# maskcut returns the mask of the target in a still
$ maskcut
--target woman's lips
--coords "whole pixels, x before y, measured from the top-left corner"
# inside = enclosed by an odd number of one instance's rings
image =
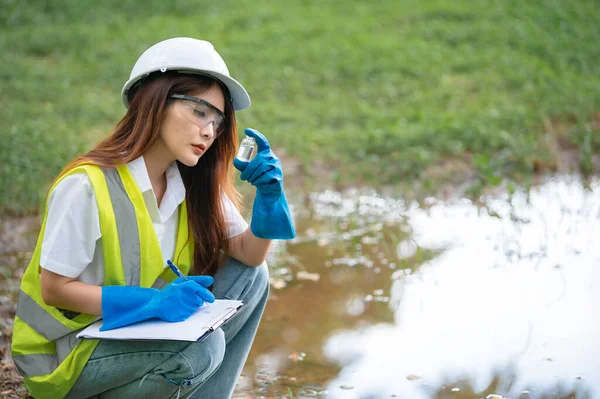
[[[204,146],[198,145],[192,145],[192,147],[195,153],[198,154],[202,154],[204,151]]]

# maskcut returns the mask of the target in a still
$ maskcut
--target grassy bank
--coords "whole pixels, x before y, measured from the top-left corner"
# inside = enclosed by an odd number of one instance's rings
[[[125,112],[118,94],[136,59],[147,46],[170,36],[194,36],[212,41],[228,63],[233,76],[245,84],[253,99],[253,107],[238,114],[240,126],[252,126],[262,131],[289,156],[301,161],[303,173],[343,182],[393,183],[426,177],[428,169],[446,159],[463,159],[484,184],[496,184],[502,175],[520,179],[542,169],[555,169],[562,149],[571,149],[582,172],[591,172],[600,147],[600,123],[592,121],[600,110],[600,8],[595,0],[564,1],[558,0],[421,1],[417,0],[352,2],[338,0],[281,2],[277,1],[163,2],[79,1],[31,2],[0,0],[0,108],[3,112],[0,121],[0,212],[20,213],[36,208],[50,181],[69,159],[92,145],[112,128]],[[336,165],[324,174],[313,165]]]

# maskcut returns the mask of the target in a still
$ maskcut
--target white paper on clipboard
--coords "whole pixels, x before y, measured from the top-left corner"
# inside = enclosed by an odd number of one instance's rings
[[[87,327],[77,334],[78,338],[106,339],[119,340],[165,340],[194,341],[203,340],[213,331],[217,329],[234,316],[243,306],[243,301],[233,300],[217,299],[214,303],[206,303],[186,320],[181,322],[168,322],[156,319],[149,320],[107,331],[100,331],[102,320],[96,322]]]

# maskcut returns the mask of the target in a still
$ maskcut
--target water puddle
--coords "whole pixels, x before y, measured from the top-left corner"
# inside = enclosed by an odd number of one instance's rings
[[[597,397],[600,393],[600,322],[597,315],[600,302],[600,181],[596,180],[584,187],[579,181],[565,178],[551,180],[532,191],[481,199],[480,205],[465,199],[444,202],[432,198],[419,205],[364,192],[323,192],[310,195],[309,205],[296,211],[298,238],[290,243],[279,243],[271,259],[272,295],[235,397],[418,398],[538,398]]]

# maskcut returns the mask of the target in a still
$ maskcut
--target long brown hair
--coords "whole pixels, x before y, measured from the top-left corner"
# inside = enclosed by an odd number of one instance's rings
[[[227,88],[219,82],[208,76],[170,72],[153,74],[146,78],[143,83],[134,90],[130,97],[131,101],[127,112],[112,134],[87,153],[72,160],[61,173],[57,179],[73,168],[83,164],[92,164],[104,167],[116,167],[127,163],[144,154],[157,139],[170,101],[168,97],[172,94],[188,94],[206,91],[216,84],[222,88],[225,99],[225,107],[226,123],[223,131],[194,167],[189,167],[177,162],[186,190],[186,200],[188,211],[188,223],[194,242],[194,263],[190,274],[205,275],[214,275],[218,269],[220,254],[219,250],[226,242],[227,237],[222,205],[222,194],[226,194],[237,207],[242,197],[233,185],[234,170],[231,166],[237,149],[237,132],[235,114]]]

